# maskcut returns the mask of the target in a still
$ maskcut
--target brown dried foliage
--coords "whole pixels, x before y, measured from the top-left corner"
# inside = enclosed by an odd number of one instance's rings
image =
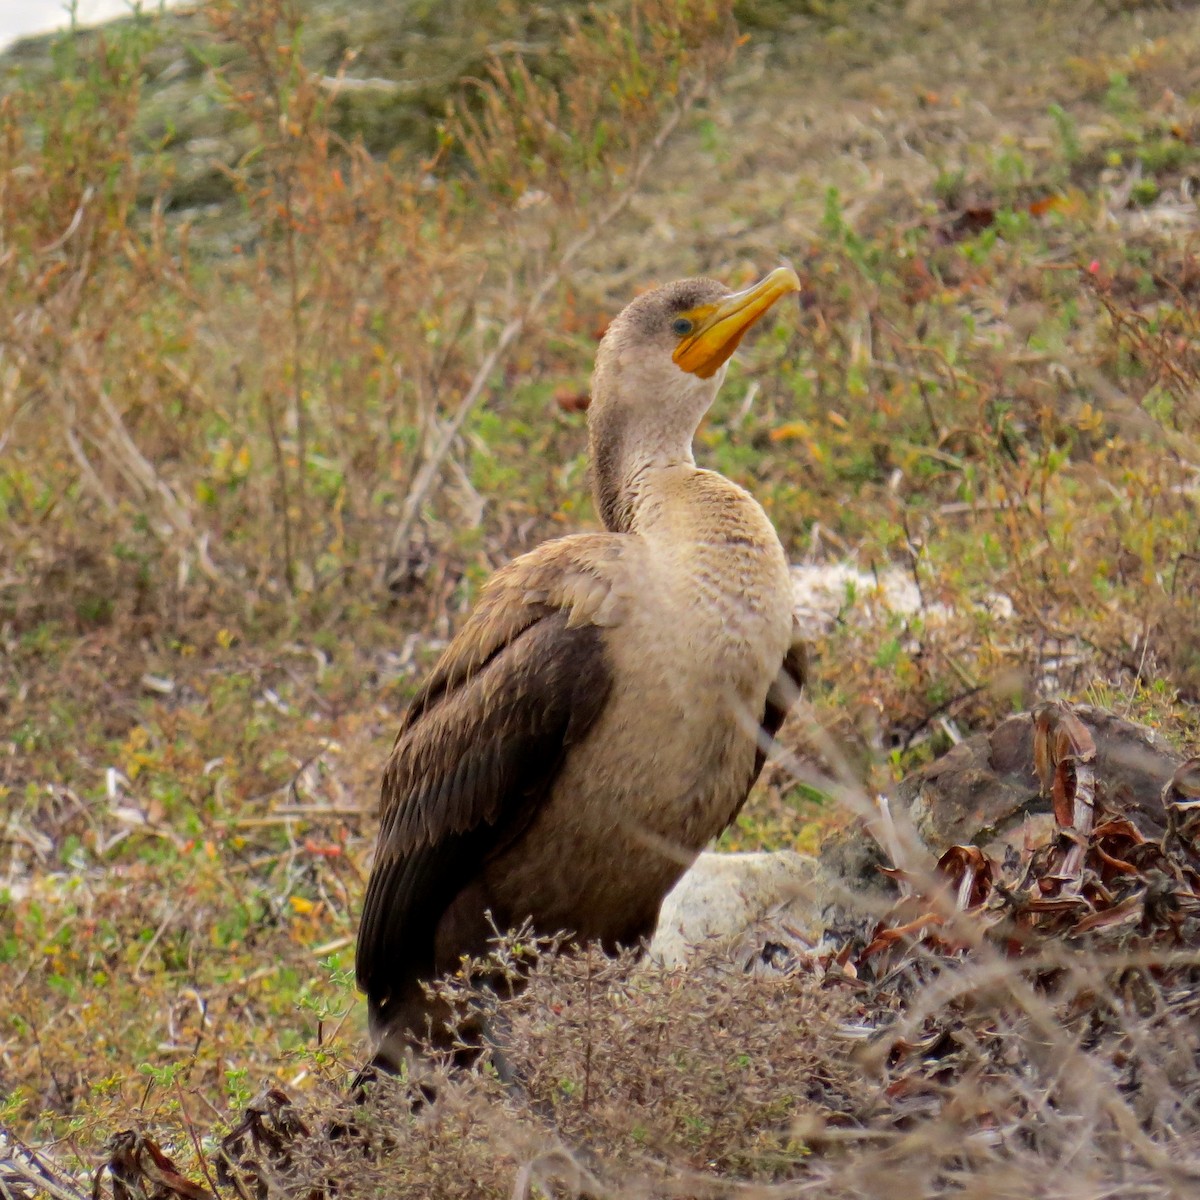
[[[268,1091],[236,1120],[208,1179],[188,1108],[156,1094],[152,1128],[115,1144],[100,1190],[189,1187],[262,1197],[322,1192],[424,1195],[1188,1196],[1197,1190],[1197,761],[1184,763],[1167,786],[1157,828],[1122,810],[1069,712],[1045,711],[1039,729],[1054,835],[995,862],[975,845],[954,846],[891,916],[827,948],[773,940],[748,965],[714,956],[679,974],[573,957],[542,963],[513,1012],[505,1050],[526,1091],[510,1096],[487,1071],[444,1080],[433,1106],[393,1083],[357,1112],[341,1096],[352,1065],[311,1055],[326,1075],[302,1102]],[[290,41],[284,5],[212,6],[243,57],[223,74],[227,102],[258,130],[258,154],[232,169],[247,210],[235,260],[194,272],[193,234],[155,212],[132,223],[128,111],[136,76],[114,45],[99,60],[116,118],[97,122],[52,94],[10,94],[2,108],[6,373],[0,380],[13,518],[1,595],[19,630],[67,611],[86,629],[91,597],[152,610],[168,595],[192,604],[334,591],[339,581],[374,579],[377,553],[502,331],[581,219],[556,201],[610,199],[621,184],[585,156],[605,39],[570,91],[540,92],[518,117],[512,99],[542,85],[518,62],[493,65],[455,125],[478,205],[464,222],[452,155],[429,164],[377,159],[329,134],[322,97]],[[813,369],[815,442],[865,441],[850,404],[826,424],[818,414],[845,401],[849,365],[868,372],[860,407],[896,419],[872,435],[883,481],[847,497],[847,480],[774,512],[797,546],[811,518],[837,529],[838,510],[895,513],[905,538],[861,550],[908,557],[926,609],[949,608],[943,624],[906,622],[896,641],[917,646],[900,667],[879,654],[880,626],[850,636],[818,673],[845,680],[866,741],[925,737],[938,715],[975,723],[1009,704],[1011,693],[1090,684],[1099,662],[1114,679],[1195,690],[1197,379],[1194,261],[1176,242],[1145,247],[1158,265],[1149,296],[1128,264],[1079,273],[1078,299],[1109,319],[1079,355],[1020,354],[974,342],[957,358],[926,327],[1001,287],[1005,301],[1062,299],[1047,285],[1079,252],[1065,237],[1045,260],[979,265],[955,249],[996,212],[979,208],[948,238],[943,214],[894,231],[904,261],[885,277],[833,234],[802,257],[809,294],[802,362]],[[19,1080],[40,1078],[45,1108],[76,1113],[110,1046],[92,1041],[91,1073],[61,1066],[95,1029],[55,995],[56,1047],[21,1043]],[[1013,599],[1016,623],[999,631],[924,554],[927,539],[966,520],[972,541],[996,540],[995,590]],[[159,938],[132,955],[136,972],[180,927],[199,946],[213,910],[154,908],[190,878],[134,868],[128,925]],[[49,787],[26,794],[33,828],[116,837],[116,820],[86,792]],[[9,1194],[78,1195],[69,1170],[4,1138],[0,1183]],[[288,1021],[255,994],[250,965],[214,992],[225,1026]],[[604,96],[626,152],[644,148],[655,121],[635,76],[625,105]],[[173,773],[197,781],[210,754],[169,748],[202,727],[183,704],[163,720]],[[139,670],[107,663],[86,677],[99,696],[124,671],[108,722],[123,736]],[[313,876],[343,924],[352,918],[354,863]],[[406,553],[442,572],[428,599],[441,618],[456,580],[415,531]],[[252,927],[245,952],[292,965],[307,948]],[[253,764],[231,775],[249,803],[277,784],[251,739]],[[271,896],[300,899],[290,867],[321,851],[293,842]],[[700,78],[729,51],[718,35],[692,61]],[[915,435],[901,384],[919,392],[929,428]],[[455,500],[434,490],[424,512],[453,517]],[[1119,585],[1118,601],[1086,585],[1098,571]],[[147,799],[149,833],[178,835]],[[318,827],[329,844],[347,822],[331,810]],[[39,156],[30,121],[63,153]],[[560,133],[574,110],[583,130],[576,145]],[[778,469],[810,471],[794,446]],[[104,651],[124,662],[123,630]],[[187,1081],[192,1111],[210,1094]],[[190,949],[171,982],[195,972]],[[55,910],[56,941],[74,915]],[[135,572],[111,548],[142,555]],[[249,847],[279,863],[278,844]]]
[[[517,56],[494,59],[487,81],[464,81],[453,88],[440,148],[429,161],[399,150],[384,158],[336,135],[331,108],[342,78],[321,76],[303,62],[299,8],[288,0],[212,1],[205,9],[212,33],[211,91],[251,146],[241,161],[222,165],[243,205],[239,220],[214,233],[196,258],[192,223],[163,211],[169,180],[139,177],[154,160],[132,146],[144,47],[134,36],[99,39],[87,83],[15,90],[0,105],[1,324],[7,365],[0,394],[14,567],[0,580],[3,609],[21,624],[63,615],[56,590],[37,586],[73,555],[73,576],[94,575],[92,620],[107,621],[116,607],[177,614],[179,604],[245,614],[278,597],[300,596],[323,611],[393,575],[389,534],[415,485],[467,394],[477,404],[518,336],[531,333],[579,241],[638,180],[657,139],[729,58],[733,43],[727,0],[688,4],[635,0],[570,27],[561,50],[581,67],[557,82],[538,76]],[[440,489],[424,487],[413,507],[444,511]],[[146,190],[158,196],[147,213],[136,206]]]

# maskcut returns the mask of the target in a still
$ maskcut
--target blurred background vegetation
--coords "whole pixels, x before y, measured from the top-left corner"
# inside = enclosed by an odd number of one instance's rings
[[[209,1108],[231,1113],[261,1079],[299,1081],[358,1054],[361,1020],[347,973],[379,770],[405,697],[495,566],[548,536],[593,525],[584,457],[587,373],[606,320],[641,287],[698,272],[739,285],[786,259],[802,274],[804,295],[747,343],[698,442],[698,458],[750,487],[768,508],[795,563],[843,569],[814,628],[814,714],[867,787],[882,787],[967,732],[1048,694],[1093,700],[1194,741],[1200,692],[1200,358],[1195,186],[1200,176],[1200,27],[1191,6],[1064,0],[1049,4],[618,0],[602,5],[216,1],[17,46],[0,63],[0,795],[6,814],[0,912],[0,1119],[28,1133],[68,1135],[84,1154],[125,1104],[152,1118]],[[842,818],[777,772],[761,787],[725,846],[812,846]]]

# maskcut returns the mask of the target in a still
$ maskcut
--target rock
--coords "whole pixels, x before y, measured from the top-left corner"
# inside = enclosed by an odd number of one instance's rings
[[[892,881],[878,871],[887,858],[864,825],[834,835],[816,860],[791,851],[727,854],[703,853],[665,899],[649,955],[669,967],[690,961],[698,947],[722,943],[732,959],[747,967],[773,944],[816,947],[830,938],[862,937],[896,897]],[[908,775],[895,790],[890,809],[898,825],[910,824],[919,839],[936,858],[952,845],[977,845],[998,862],[1009,845],[1046,842],[1056,833],[1050,799],[1042,797],[1034,762],[1034,714],[1026,713],[1008,718],[990,732],[968,738],[934,762]],[[1071,706],[1095,740],[1095,780],[1108,805],[1126,814],[1145,836],[1157,841],[1167,825],[1161,792],[1183,760],[1154,731],[1090,706]]]
[[[871,911],[887,904],[887,882],[881,875],[867,881],[845,878],[838,867],[789,850],[731,854],[703,853],[666,898],[649,952],[652,959],[670,968],[688,962],[700,947],[727,949],[731,958],[744,963],[760,951],[764,929],[789,942],[817,946],[829,931],[872,921]]]
[[[726,854],[703,853],[664,900],[657,929],[650,945],[650,956],[669,967],[683,964],[695,948],[708,941],[734,938],[773,910],[808,893],[817,870],[815,860],[791,851]]]
[[[1029,825],[1035,833],[1053,824],[1050,801],[1041,796],[1034,763],[1032,714],[1024,713],[1005,719],[995,730],[970,737],[931,764],[907,776],[896,789],[892,807],[898,818],[907,816],[922,841],[936,855],[955,844],[976,844],[995,857],[1003,856],[1004,846],[1025,835]],[[1071,706],[1092,735],[1096,745],[1096,778],[1110,802],[1128,815],[1146,837],[1158,838],[1166,825],[1160,793],[1182,760],[1151,730],[1090,706]]]
[[[901,616],[919,615],[925,624],[943,622],[954,611],[945,605],[925,603],[909,568],[890,567],[875,571],[864,571],[847,562],[794,564],[791,570],[795,613],[803,627],[815,633],[830,631],[841,619],[873,623],[890,614]],[[983,597],[978,607],[996,621],[1006,621],[1013,616],[1013,603],[1007,595],[995,593]]]

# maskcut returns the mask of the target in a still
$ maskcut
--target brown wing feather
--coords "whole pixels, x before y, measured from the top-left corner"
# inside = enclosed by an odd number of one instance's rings
[[[805,643],[801,640],[798,629],[794,627],[793,640],[774,683],[769,690],[761,724],[762,729],[768,739],[774,739],[782,725],[787,714],[807,683],[807,655]],[[749,787],[758,779],[769,750],[760,742],[750,780]]]
[[[517,838],[546,798],[569,748],[585,736],[609,698],[611,676],[598,623],[612,617],[605,565],[612,556],[607,534],[563,539],[513,562],[493,579],[465,627],[443,655],[406,714],[383,777],[381,826],[376,860],[366,894],[356,953],[357,980],[370,999],[373,1014],[381,1015],[390,998],[435,973],[435,941],[439,921],[458,893],[476,877],[485,859]]]
[[[571,627],[587,624],[603,627],[620,618],[611,585],[613,569],[623,552],[620,540],[609,534],[582,534],[551,541],[507,564],[489,580],[466,624],[445,651],[407,709],[396,740],[397,746],[408,728],[442,696],[468,680],[494,656],[538,620],[555,611],[567,610]]]

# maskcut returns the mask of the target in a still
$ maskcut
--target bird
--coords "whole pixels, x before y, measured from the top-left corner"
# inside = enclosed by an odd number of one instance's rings
[[[663,899],[701,850],[736,817],[762,768],[767,748],[805,679],[804,641],[795,617],[789,564],[771,520],[747,490],[694,462],[693,440],[745,332],[779,300],[801,286],[794,269],[780,266],[751,287],[736,292],[709,277],[680,280],[637,295],[611,322],[597,349],[587,415],[594,501],[604,529],[549,540],[499,568],[409,704],[382,774],[379,832],[356,941],[356,979],[366,996],[374,1065],[395,1074],[423,1047],[453,1044],[449,1014],[428,985],[486,952],[497,931],[518,929],[615,950],[645,948]]]

